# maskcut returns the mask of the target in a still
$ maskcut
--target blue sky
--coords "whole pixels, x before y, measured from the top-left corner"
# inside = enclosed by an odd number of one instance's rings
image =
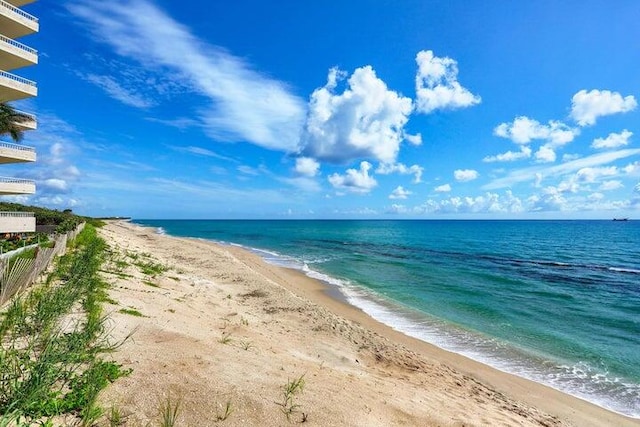
[[[39,129],[26,135],[24,143],[38,148],[37,164],[3,166],[3,174],[37,179],[37,195],[11,199],[92,215],[125,215],[141,218],[580,218],[640,217],[640,194],[640,9],[635,1],[548,1],[526,2],[498,1],[256,1],[82,0],[40,1],[24,7],[40,19],[40,32],[20,40],[40,51],[40,64],[15,72],[38,82],[39,96],[15,105],[39,116]]]

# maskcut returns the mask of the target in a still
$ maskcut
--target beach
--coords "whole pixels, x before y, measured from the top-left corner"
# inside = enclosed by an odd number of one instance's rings
[[[300,272],[267,264],[258,256],[243,249],[195,239],[175,238],[123,221],[111,221],[99,231],[112,249],[112,261],[105,266],[103,276],[112,286],[108,294],[114,304],[107,304],[111,341],[123,343],[111,356],[132,373],[110,385],[99,398],[104,408],[117,407],[126,417],[126,426],[146,425],[158,421],[160,407],[170,399],[180,403],[178,425],[203,426],[218,422],[228,425],[283,425],[300,422],[311,425],[356,425],[367,426],[412,425],[463,426],[473,425],[612,426],[640,425],[640,421],[628,418],[537,383],[511,375],[395,331],[332,295],[322,282],[311,279]],[[304,385],[285,396],[284,386],[302,378]],[[140,268],[140,265],[161,265],[164,271]]]

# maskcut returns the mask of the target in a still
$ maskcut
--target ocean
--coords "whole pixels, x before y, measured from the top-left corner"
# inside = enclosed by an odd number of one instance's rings
[[[199,238],[226,244],[240,245],[260,255],[269,263],[302,270],[309,276],[325,281],[346,300],[380,321],[406,334],[503,370],[550,386],[622,414],[640,419],[640,221],[341,221],[150,220],[135,220],[138,224],[154,227],[169,235]]]

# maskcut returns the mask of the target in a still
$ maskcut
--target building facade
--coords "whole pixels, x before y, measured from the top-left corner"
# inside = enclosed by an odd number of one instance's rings
[[[39,31],[39,23],[37,18],[22,10],[22,7],[36,0],[0,0],[0,102],[8,102],[37,96],[37,83],[13,74],[15,70],[38,63],[38,54],[36,50],[17,41],[16,39]],[[35,218],[33,214],[21,212],[0,212],[0,233],[10,233],[31,232],[35,231]],[[36,153],[34,148],[2,140],[0,144],[0,168],[2,164],[32,162],[36,161]],[[19,179],[4,176],[0,170],[0,195],[19,195],[35,193],[35,181]],[[37,124],[35,116],[30,115],[33,119],[20,123],[20,127],[24,130],[31,130],[36,128]]]

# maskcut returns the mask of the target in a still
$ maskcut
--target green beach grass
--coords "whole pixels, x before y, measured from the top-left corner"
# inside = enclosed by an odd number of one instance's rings
[[[117,364],[101,357],[118,346],[109,341],[105,331],[105,318],[101,304],[108,300],[106,292],[108,285],[97,274],[105,258],[107,244],[98,237],[95,228],[88,224],[75,240],[69,244],[68,253],[57,260],[54,270],[42,284],[35,285],[29,292],[16,297],[6,305],[0,316],[0,373],[0,414],[0,425],[33,425],[51,425],[54,417],[63,415],[76,417],[80,425],[92,425],[104,412],[96,405],[97,394],[111,382],[129,373]]]

